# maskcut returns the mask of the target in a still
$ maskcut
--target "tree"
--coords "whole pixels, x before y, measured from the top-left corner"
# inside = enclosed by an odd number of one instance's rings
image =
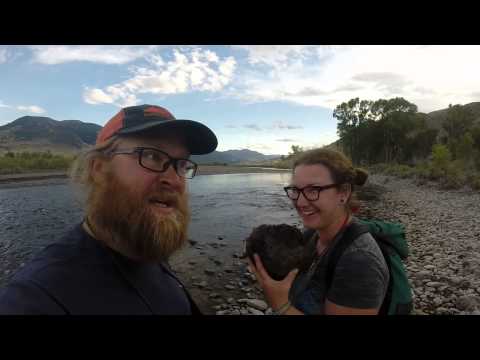
[[[298,145],[291,145],[291,152],[289,152],[289,155],[294,156],[295,156],[303,152],[304,151],[303,148]]]
[[[432,162],[435,168],[445,171],[447,168],[449,162],[451,161],[452,157],[451,153],[447,146],[446,146],[442,144],[435,144],[432,149]]]
[[[395,98],[391,99],[379,99],[372,104],[371,111],[373,118],[375,118],[380,129],[376,134],[382,137],[383,161],[387,163],[394,161],[398,161],[403,151],[406,147],[408,143],[405,139],[408,133],[414,129],[414,119],[418,109],[416,105],[407,101],[403,98]]]
[[[474,141],[472,136],[468,131],[460,140],[457,145],[457,159],[461,160],[465,162],[465,165],[468,165],[471,161],[473,157],[474,147]]]
[[[457,157],[457,149],[462,138],[466,132],[470,130],[474,121],[474,114],[469,110],[459,104],[453,106],[450,104],[447,111],[447,115],[445,119],[442,124],[442,128],[443,128],[446,134],[446,138],[444,138],[442,142],[447,145],[450,150],[455,160]]]
[[[337,106],[332,114],[338,121],[337,128],[337,132],[341,140],[343,150],[347,153],[354,163],[359,163],[360,159],[364,157],[365,153],[359,145],[360,141],[360,132],[359,128],[364,127],[365,123],[371,118],[371,108],[372,102],[365,100],[360,101],[360,98],[354,98]]]

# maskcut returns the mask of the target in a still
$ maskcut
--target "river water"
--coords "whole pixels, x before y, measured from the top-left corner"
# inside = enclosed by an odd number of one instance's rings
[[[283,188],[290,179],[289,173],[256,173],[254,174],[234,174],[198,176],[189,181],[190,200],[192,212],[192,218],[189,230],[189,237],[201,243],[206,243],[220,238],[237,249],[244,238],[249,235],[253,227],[266,223],[272,224],[285,223],[298,226],[299,221],[290,202],[284,193]],[[68,230],[82,220],[83,214],[79,200],[80,194],[65,179],[53,179],[24,183],[5,184],[0,187],[0,286],[4,285],[22,264],[29,260],[40,250],[47,245],[57,240]]]

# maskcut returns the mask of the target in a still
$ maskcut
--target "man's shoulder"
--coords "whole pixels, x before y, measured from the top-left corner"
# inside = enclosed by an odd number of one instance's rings
[[[109,254],[98,242],[82,232],[81,228],[75,227],[57,242],[48,246],[38,254],[19,271],[2,291],[0,297],[0,312],[16,314],[23,313],[45,313],[49,314],[67,312],[83,313],[96,310],[101,298],[105,299],[108,294],[108,290],[121,288],[122,281],[118,279],[117,271]],[[85,304],[87,298],[91,298],[95,306]]]
[[[72,277],[75,273],[75,269],[81,267],[83,272],[94,271],[95,265],[103,262],[105,257],[99,249],[97,244],[90,244],[96,240],[88,239],[82,228],[78,225],[73,228],[58,241],[49,245],[41,251],[14,276],[13,281],[28,281],[32,280],[39,283],[42,283],[54,280],[58,281],[67,277]]]

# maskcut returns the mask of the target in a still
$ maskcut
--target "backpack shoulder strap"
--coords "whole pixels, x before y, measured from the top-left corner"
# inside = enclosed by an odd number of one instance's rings
[[[369,232],[368,226],[360,224],[353,222],[346,228],[342,236],[334,247],[328,259],[326,273],[326,288],[327,290],[331,287],[333,279],[335,269],[341,256],[342,256],[344,252],[353,242],[357,238],[361,235],[365,233]]]

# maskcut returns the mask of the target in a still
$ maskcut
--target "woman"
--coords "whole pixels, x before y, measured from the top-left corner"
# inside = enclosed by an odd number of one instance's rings
[[[380,249],[371,235],[367,232],[355,239],[340,258],[335,268],[330,286],[327,289],[326,266],[329,256],[349,225],[356,221],[352,214],[358,205],[354,195],[354,185],[364,185],[368,175],[364,170],[352,168],[352,162],[340,152],[324,149],[314,149],[304,153],[294,162],[291,185],[285,188],[287,195],[292,201],[306,228],[315,230],[312,241],[316,241],[316,257],[310,269],[313,276],[293,270],[281,281],[274,281],[265,270],[258,255],[254,255],[255,263],[249,261],[250,269],[254,274],[263,290],[267,301],[276,314],[289,315],[319,314],[334,315],[377,315],[387,291],[389,279],[388,268]]]

